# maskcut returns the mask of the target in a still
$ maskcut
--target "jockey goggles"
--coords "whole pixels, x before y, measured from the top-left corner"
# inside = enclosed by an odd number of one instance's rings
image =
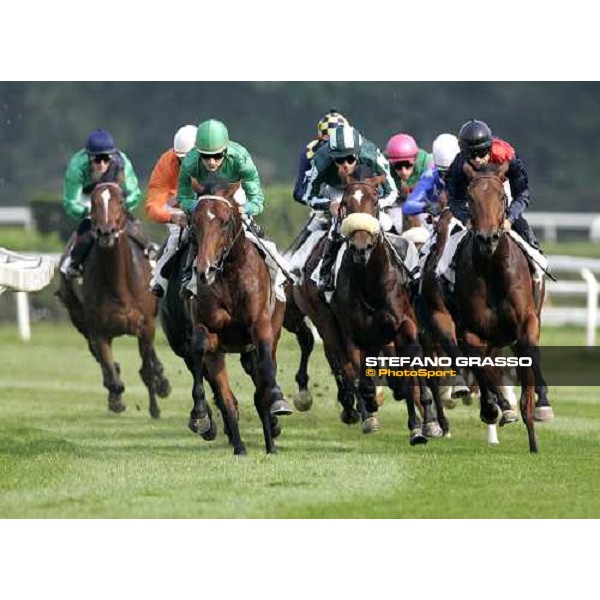
[[[405,161],[400,161],[392,164],[393,170],[409,169],[414,167],[414,163],[413,162]]]
[[[224,157],[225,153],[226,152],[222,151],[218,153],[209,154],[205,153],[200,153],[200,156],[202,160],[210,160],[208,159],[220,160]]]
[[[346,163],[350,164],[354,164],[358,158],[354,155],[347,155],[349,156],[338,157],[334,159],[335,163],[339,165]]]
[[[110,154],[102,153],[104,154],[99,154],[95,155],[92,157],[92,161],[97,164],[105,163],[110,161],[112,157]]]
[[[471,158],[484,158],[488,153],[489,155],[490,149],[488,148],[479,148],[481,149],[476,149],[468,150],[468,157]]]

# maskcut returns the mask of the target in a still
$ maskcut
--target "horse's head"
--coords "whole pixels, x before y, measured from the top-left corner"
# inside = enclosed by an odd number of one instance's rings
[[[494,254],[504,230],[503,226],[507,205],[507,198],[503,184],[506,179],[505,175],[508,169],[508,162],[501,165],[490,165],[477,171],[466,162],[462,170],[469,180],[468,193],[468,203],[471,216],[472,228],[475,234],[477,242],[482,250],[487,254]]]
[[[197,242],[197,276],[200,284],[212,284],[215,280],[218,273],[222,271],[226,259],[238,239],[243,233],[241,215],[237,204],[233,197],[240,186],[240,182],[231,184],[221,177],[213,176],[203,185],[193,180],[193,188],[198,194],[198,201],[191,218],[191,231]]]
[[[358,180],[352,177],[347,177],[343,180],[344,192],[339,209],[339,216],[342,221],[341,228],[342,235],[347,238],[349,249],[356,263],[367,264],[380,231],[379,219],[378,187],[385,179],[385,175]]]
[[[122,191],[119,185],[115,183],[101,183],[96,186],[91,195],[91,212],[90,214],[92,235],[97,239],[99,247],[109,248],[113,246],[115,242],[124,231],[126,224],[126,213]]]

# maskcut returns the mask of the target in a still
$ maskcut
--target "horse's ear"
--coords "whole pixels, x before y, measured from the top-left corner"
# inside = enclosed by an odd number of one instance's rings
[[[203,195],[205,190],[204,186],[199,182],[196,178],[192,177],[191,180],[193,190],[199,195]]]
[[[505,162],[500,165],[498,172],[498,175],[503,182],[506,180],[506,174],[509,168],[509,162]]]
[[[234,194],[238,191],[241,185],[241,181],[237,181],[228,186],[225,196],[229,198],[233,198]]]
[[[386,179],[386,175],[380,175],[378,176],[377,176],[365,179],[365,182],[375,187],[379,185],[384,183]]]
[[[352,174],[348,174],[348,173],[343,172],[341,173],[340,174],[340,178],[343,186],[346,187],[355,180]]]
[[[466,161],[462,168],[462,170],[464,174],[470,182],[476,175],[476,170],[467,162]]]

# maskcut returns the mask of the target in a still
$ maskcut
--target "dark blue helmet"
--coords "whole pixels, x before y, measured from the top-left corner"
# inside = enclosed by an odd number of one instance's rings
[[[97,129],[90,134],[86,142],[85,148],[89,155],[106,154],[112,154],[116,151],[114,140],[112,136],[108,131],[101,129]]]

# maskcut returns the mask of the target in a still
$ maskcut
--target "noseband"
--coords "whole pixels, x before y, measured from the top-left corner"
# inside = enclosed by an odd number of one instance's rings
[[[355,186],[365,186],[370,188],[374,191],[375,195],[375,206],[376,210],[375,215],[370,215],[379,218],[379,207],[377,193],[378,195],[378,186],[368,182],[364,181],[355,181],[349,183],[344,187],[342,199],[341,198],[338,214],[338,218],[341,222],[347,215],[347,205],[346,196],[351,188]]]

